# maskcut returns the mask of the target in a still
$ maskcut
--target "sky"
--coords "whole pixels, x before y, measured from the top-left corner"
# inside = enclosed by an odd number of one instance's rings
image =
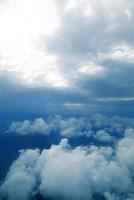
[[[0,107],[1,119],[23,118],[33,116],[60,114],[67,115],[86,115],[97,112],[109,114],[117,114],[125,116],[133,116],[134,99],[133,86],[133,75],[134,71],[133,66],[134,60],[133,45],[134,41],[133,30],[134,4],[132,0],[127,0],[109,1],[103,0],[99,1],[93,0],[70,0],[66,1],[60,0],[51,0],[48,2],[41,0],[4,0],[0,2],[0,80]]]
[[[26,0],[0,0],[0,200],[134,200],[134,0],[129,0]]]

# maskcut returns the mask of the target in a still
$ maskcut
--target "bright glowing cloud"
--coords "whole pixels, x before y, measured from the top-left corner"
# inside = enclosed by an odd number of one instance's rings
[[[13,73],[17,73],[20,78],[20,82],[27,85],[32,86],[46,86],[48,85],[54,87],[62,86],[63,87],[67,85],[67,82],[60,72],[57,66],[57,62],[58,56],[54,55],[51,55],[46,52],[39,49],[38,43],[39,38],[43,35],[49,35],[53,33],[60,25],[60,18],[56,9],[55,1],[51,0],[48,2],[41,0],[38,1],[34,0],[23,1],[23,0],[18,1],[12,0],[8,2],[6,6],[0,6],[0,25],[1,29],[0,36],[0,53],[1,57],[0,70],[3,71],[9,71]]]
[[[80,147],[72,148],[68,143],[67,139],[62,139],[59,145],[52,145],[50,149],[44,149],[40,154],[39,150],[27,150],[22,152],[17,160],[12,164],[3,184],[1,186],[0,190],[0,194],[2,198],[6,197],[10,200],[17,200],[21,199],[26,200],[34,198],[37,193],[42,195],[45,198],[49,197],[49,198],[53,199],[57,198],[61,199],[62,198],[66,200],[80,200],[82,199],[87,200],[89,199],[94,200],[100,198],[107,200],[115,199],[132,200],[134,196],[133,184],[134,166],[134,142],[132,138],[125,137],[121,140],[120,140],[115,150],[109,147],[102,147],[98,148],[97,146],[84,147]]]
[[[101,66],[99,66],[95,64],[92,62],[91,62],[87,65],[85,65],[78,69],[79,72],[89,75],[92,75],[90,76],[95,75],[102,74],[103,73],[105,69]]]

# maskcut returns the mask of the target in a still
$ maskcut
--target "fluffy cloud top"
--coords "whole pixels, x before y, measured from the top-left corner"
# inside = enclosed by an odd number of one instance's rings
[[[59,115],[49,118],[45,120],[42,118],[38,118],[33,121],[26,120],[24,121],[11,123],[10,128],[9,126],[8,132],[9,132],[21,135],[36,134],[42,134],[47,135],[58,134],[62,137],[67,138],[79,137],[83,136],[89,138],[91,137],[100,142],[113,143],[118,139],[124,136],[125,135],[133,135],[134,122],[134,118],[125,118],[116,116],[112,117],[108,117],[100,114],[96,114],[89,117],[76,117],[64,118]]]
[[[112,142],[113,140],[112,136],[104,130],[99,130],[94,136],[94,138],[100,141],[101,142]]]
[[[50,126],[41,118],[36,118],[34,122],[28,121],[30,120],[26,120],[23,122],[13,122],[10,127],[10,131],[12,132],[16,132],[16,133],[21,135],[32,134],[38,133],[43,134],[49,134],[49,132]]]
[[[134,197],[133,181],[134,171],[134,138],[126,136],[120,140],[115,150],[109,147],[86,146],[84,147],[79,146],[75,148],[71,148],[71,147],[68,143],[67,139],[62,139],[59,145],[52,145],[50,149],[45,149],[41,152],[38,150],[28,150],[21,152],[19,158],[14,162],[10,168],[5,180],[1,186],[0,190],[0,194],[2,199],[5,197],[11,200],[28,200],[34,198],[35,195],[39,194],[46,198],[71,200],[82,200],[80,199],[89,200],[89,199],[93,200],[100,198],[107,200],[115,200],[119,199],[126,200],[132,200]]]

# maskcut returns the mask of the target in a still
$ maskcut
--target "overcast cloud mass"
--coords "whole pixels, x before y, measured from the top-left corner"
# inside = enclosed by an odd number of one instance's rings
[[[134,200],[134,195],[134,0],[51,0],[47,1],[41,0],[0,0],[0,155],[0,200],[122,200]],[[1,178],[1,171],[3,175],[6,178]]]
[[[6,1],[1,1],[0,8],[0,24],[1,28],[0,39],[0,95],[1,113],[2,117],[11,117],[36,114],[42,115],[57,114],[61,113],[77,115],[80,114],[84,115],[89,113],[100,112],[113,114],[129,115],[133,115],[133,103],[134,99],[133,88],[133,69],[134,55],[133,51],[134,38],[133,31],[134,5],[133,1],[129,0],[108,1],[104,0],[99,1],[93,0],[70,0],[66,1],[58,0],[51,0],[47,3],[42,0],[37,1],[35,0],[8,0]]]

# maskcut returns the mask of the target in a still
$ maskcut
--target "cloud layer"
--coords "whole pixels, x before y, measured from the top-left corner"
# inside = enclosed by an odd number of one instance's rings
[[[7,121],[7,120],[14,121],[6,132],[13,134],[24,135],[29,135],[38,134],[49,135],[58,134],[62,138],[60,143],[42,151],[29,149],[21,152],[17,160],[13,162],[4,181],[1,185],[0,190],[0,198],[3,200],[23,200],[36,199],[39,194],[45,198],[67,200],[94,200],[98,199],[107,200],[134,200],[134,118],[125,118],[116,116],[112,117],[108,117],[98,114],[87,117],[85,117],[98,112],[111,115],[116,114],[126,116],[133,116],[134,110],[134,36],[134,28],[133,24],[134,18],[134,2],[131,0],[114,0],[110,1],[104,0],[71,0],[65,1],[59,0],[39,1],[33,0],[0,0],[0,7],[0,106],[0,120]],[[97,145],[70,147],[68,139],[84,137],[92,141]],[[62,113],[63,117],[59,115],[53,117],[48,117],[45,121],[44,117],[49,116]]]
[[[67,139],[62,139],[59,145],[52,145],[50,149],[45,149],[41,152],[38,150],[30,150],[22,151],[18,159],[14,162],[10,168],[5,180],[1,186],[0,191],[1,198],[7,197],[10,200],[28,200],[33,198],[38,192],[45,198],[60,199],[71,200],[78,199],[76,200],[83,199],[87,200],[92,199],[102,198],[108,200],[115,200],[119,199],[126,200],[132,200],[134,197],[133,183],[134,169],[134,132],[128,132],[124,138],[120,140],[115,150],[110,147],[98,147],[93,145],[89,146],[72,148],[68,143]]]
[[[0,95],[0,103],[2,104],[1,113],[3,108],[7,109],[11,112],[15,109],[18,116],[22,112],[30,114],[40,112],[53,112],[54,114],[58,112],[71,113],[87,113],[87,108],[92,112],[111,112],[129,115],[133,113],[134,101],[133,84],[134,80],[133,75],[134,71],[133,67],[134,61],[134,38],[133,34],[134,4],[132,1],[121,0],[108,2],[105,0],[98,1],[94,0],[83,0],[77,1],[75,0],[64,2],[60,0],[53,0],[46,2],[39,0],[38,2],[29,0],[23,1],[9,0],[4,3],[0,2],[1,17],[0,24],[2,30],[0,34],[0,85],[0,89],[3,91]],[[40,95],[43,100],[38,100]],[[10,96],[10,104],[7,100]],[[19,107],[25,108],[20,111]],[[25,8],[25,14],[23,11]],[[20,102],[20,96],[22,97]]]
[[[125,118],[117,116],[109,117],[105,116],[101,114],[95,114],[97,115],[92,115],[89,117],[75,117],[65,118],[59,115],[57,115],[54,117],[50,117],[46,119],[46,120],[42,118],[38,118],[32,121],[28,120],[17,122],[12,122],[6,132],[13,133],[11,134],[26,135],[42,134],[45,135],[59,135],[60,137],[67,138],[75,138],[84,137],[95,140],[99,142],[109,143],[114,144],[118,140],[123,137],[128,131],[131,135],[131,129],[133,133],[134,127],[134,118]]]
[[[33,121],[26,120],[23,122],[14,122],[10,125],[10,129],[7,130],[20,135],[35,134],[42,134],[46,135],[58,133],[63,138],[58,145],[53,145],[48,149],[41,151],[39,149],[31,150],[33,149],[22,150],[18,159],[14,161],[9,170],[5,179],[1,185],[0,190],[0,195],[2,199],[6,198],[10,200],[23,200],[38,199],[38,195],[45,199],[50,199],[81,200],[81,199],[88,200],[95,200],[99,199],[108,200],[133,200],[134,196],[133,184],[134,170],[134,118],[122,118],[117,116],[109,117],[99,114],[90,116],[90,118],[85,117],[77,118],[65,118],[58,116],[53,117],[46,120],[39,118]],[[69,139],[73,137],[82,137],[93,138],[98,142],[94,144],[85,145],[73,147],[69,145]],[[106,146],[100,144],[106,142]]]

